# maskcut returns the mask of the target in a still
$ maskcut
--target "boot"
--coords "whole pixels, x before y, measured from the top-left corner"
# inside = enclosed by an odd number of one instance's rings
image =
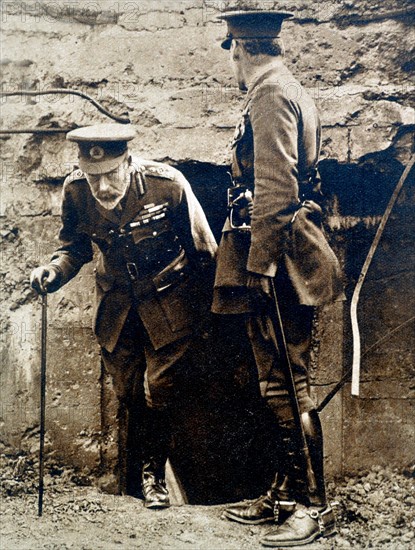
[[[301,414],[310,456],[310,460],[316,482],[315,489],[307,494],[305,501],[307,505],[298,505],[296,511],[282,525],[266,534],[260,542],[264,546],[281,548],[304,545],[309,543],[322,536],[330,536],[336,532],[336,525],[334,513],[331,507],[327,505],[324,477],[323,442],[320,420],[316,411]]]
[[[308,507],[300,504],[292,515],[281,525],[276,529],[269,532],[262,538],[261,542],[262,546],[283,548],[288,547],[295,547],[308,544],[320,537],[327,537],[336,533],[336,525],[334,513],[331,507],[327,506],[321,510],[314,506]]]
[[[144,458],[142,472],[142,491],[144,499],[144,506],[148,508],[165,508],[170,506],[169,494],[165,482],[165,465],[168,455],[170,447],[170,427],[167,414],[163,411],[148,409],[147,414],[146,433],[143,452]]]
[[[252,501],[245,501],[228,508],[224,511],[223,516],[227,519],[241,523],[254,525],[269,522],[282,521],[295,510],[296,503],[292,500],[281,500],[278,495],[279,481],[279,476],[277,473],[270,488],[267,493]]]
[[[285,427],[279,428],[280,445],[282,450],[280,458],[280,467],[278,472],[275,476],[272,484],[267,493],[252,501],[245,501],[226,509],[223,515],[227,519],[241,523],[254,525],[269,522],[283,523],[295,509],[297,503],[293,497],[293,485],[292,481],[295,477],[293,470],[295,463],[295,449],[292,447],[295,441],[292,437],[293,431]]]
[[[151,459],[143,465],[142,474],[142,489],[144,500],[144,506],[147,508],[151,508],[155,509],[160,508],[166,508],[170,506],[169,494],[165,482],[165,461],[158,461],[154,459]]]

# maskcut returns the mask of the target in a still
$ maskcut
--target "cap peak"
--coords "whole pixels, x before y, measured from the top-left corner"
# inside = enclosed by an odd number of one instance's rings
[[[130,141],[137,135],[132,125],[127,124],[127,125],[116,123],[102,123],[78,128],[69,132],[66,136],[66,140],[77,142],[92,142],[90,143]]]

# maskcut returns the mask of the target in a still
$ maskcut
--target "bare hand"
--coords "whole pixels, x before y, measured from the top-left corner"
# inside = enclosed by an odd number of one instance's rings
[[[254,273],[250,273],[248,276],[247,286],[251,293],[253,298],[258,305],[267,303],[271,299],[272,295],[271,278],[260,274]]]
[[[49,265],[45,266],[41,266],[33,270],[30,277],[30,282],[32,287],[40,294],[42,294],[54,292],[60,288],[61,272],[57,266]]]

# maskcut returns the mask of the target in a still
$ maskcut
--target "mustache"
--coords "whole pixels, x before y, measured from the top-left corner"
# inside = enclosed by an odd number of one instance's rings
[[[101,200],[105,200],[109,201],[117,199],[120,195],[119,193],[113,193],[108,191],[102,192],[98,191],[97,193],[96,191],[96,196],[100,198]]]

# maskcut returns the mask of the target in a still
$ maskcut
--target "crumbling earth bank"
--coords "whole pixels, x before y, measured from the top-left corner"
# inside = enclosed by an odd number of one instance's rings
[[[45,479],[44,512],[42,519],[37,517],[36,478],[36,461],[22,456],[18,460],[8,458],[3,455],[0,460],[2,469],[1,482],[1,548],[9,550],[60,550],[64,549],[103,550],[122,548],[188,550],[259,550],[258,540],[271,526],[242,526],[220,518],[225,506],[175,506],[163,511],[145,510],[140,501],[132,497],[104,495],[86,484],[89,480],[77,476],[74,472],[56,465],[49,465]],[[306,548],[326,550],[337,548],[408,550],[413,548],[415,524],[413,513],[415,498],[414,471],[410,468],[400,472],[389,468],[373,467],[369,472],[329,485],[330,497],[337,502],[338,532],[336,537],[315,542]]]

